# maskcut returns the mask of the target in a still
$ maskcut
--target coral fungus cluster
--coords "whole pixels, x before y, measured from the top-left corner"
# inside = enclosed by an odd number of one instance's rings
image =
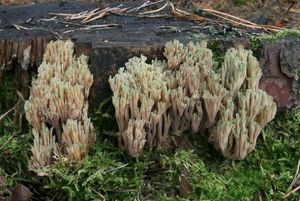
[[[48,44],[44,54],[43,61],[38,70],[37,78],[33,81],[29,99],[25,103],[25,108],[26,116],[29,122],[33,127],[34,143],[32,150],[33,155],[29,165],[31,169],[37,169],[48,165],[61,158],[66,158],[70,160],[80,160],[95,141],[96,137],[93,131],[93,126],[87,114],[88,104],[87,100],[90,88],[93,82],[93,77],[88,68],[87,57],[83,55],[77,58],[73,54],[74,50],[72,41],[56,41]]]
[[[182,131],[191,130],[196,133],[208,131],[209,139],[224,156],[231,159],[242,159],[255,148],[257,138],[263,127],[274,118],[277,109],[273,98],[258,88],[258,83],[262,74],[258,62],[251,52],[246,50],[241,46],[236,49],[231,47],[226,53],[222,66],[219,70],[214,64],[212,51],[208,49],[205,42],[199,43],[190,43],[185,46],[177,41],[167,42],[164,52],[167,61],[153,60],[150,64],[145,62],[147,57],[133,58],[113,77],[109,79],[110,85],[113,92],[113,104],[116,110],[116,116],[119,128],[119,146],[131,155],[136,156],[142,153],[145,148],[160,147],[167,141],[170,131]]]

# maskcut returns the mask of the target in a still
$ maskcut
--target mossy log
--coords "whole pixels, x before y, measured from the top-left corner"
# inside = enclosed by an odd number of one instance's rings
[[[69,2],[71,3],[48,3],[14,7],[0,7],[0,88],[4,86],[3,76],[12,75],[15,89],[19,92],[15,94],[14,101],[10,102],[11,107],[15,106],[21,110],[15,113],[16,121],[23,112],[22,108],[23,100],[28,98],[30,81],[34,77],[41,62],[46,45],[51,40],[60,38],[73,40],[75,44],[75,55],[85,54],[90,57],[90,70],[94,76],[94,83],[90,95],[90,109],[96,109],[99,103],[111,95],[108,80],[109,75],[115,74],[120,66],[121,68],[129,58],[143,54],[150,59],[157,58],[163,59],[162,51],[166,42],[175,39],[185,43],[191,40],[199,40],[205,38],[209,40],[209,47],[222,56],[227,48],[241,44],[248,48],[254,47],[252,42],[246,38],[256,31],[244,29],[233,29],[227,25],[218,25],[210,23],[200,23],[173,17],[169,18],[145,18],[134,16],[123,16],[111,14],[101,19],[94,21],[90,24],[116,24],[120,26],[103,29],[96,29],[82,30],[83,26],[78,22],[65,23],[63,18],[58,18],[53,21],[42,20],[52,18],[48,13],[77,13],[82,11],[95,9],[98,5],[90,3]],[[298,72],[300,65],[300,37],[294,37],[270,41],[260,42],[257,52],[263,72],[260,87],[273,97],[281,110],[293,107],[299,102],[299,95]],[[2,105],[8,105],[1,100],[1,107],[2,113],[9,108]],[[134,6],[130,4],[124,6]]]

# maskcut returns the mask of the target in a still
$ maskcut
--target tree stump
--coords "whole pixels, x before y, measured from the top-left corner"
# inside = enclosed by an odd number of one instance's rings
[[[94,21],[89,25],[114,24],[118,26],[101,29],[92,28],[88,29],[78,21],[67,23],[60,18],[52,19],[50,13],[76,13],[97,8],[97,4],[91,3],[68,2],[66,3],[45,3],[26,6],[8,7],[0,7],[0,89],[2,90],[8,80],[3,78],[10,75],[18,93],[14,93],[14,101],[9,103],[10,107],[16,106],[15,121],[19,121],[18,117],[23,113],[23,100],[28,98],[31,79],[37,74],[37,68],[41,62],[46,45],[50,40],[63,39],[71,39],[75,44],[75,55],[86,54],[90,59],[90,69],[94,76],[94,83],[90,95],[90,106],[92,110],[98,107],[99,103],[111,95],[108,80],[109,76],[115,74],[131,57],[143,54],[150,59],[157,58],[163,59],[162,51],[166,42],[175,39],[185,43],[191,40],[196,41],[204,38],[208,40],[209,46],[215,52],[220,55],[224,54],[227,48],[241,44],[247,48],[251,48],[251,43],[247,36],[261,33],[255,30],[240,29],[214,23],[203,23],[171,17],[157,17],[149,18],[130,15],[121,15],[111,14],[100,19]],[[259,44],[260,48],[256,54],[260,56],[259,60],[263,71],[260,87],[273,96],[280,110],[294,107],[299,101],[298,71],[300,66],[300,37],[293,37],[270,41],[264,41]],[[1,101],[1,113],[10,108]],[[124,6],[134,6],[130,2]]]

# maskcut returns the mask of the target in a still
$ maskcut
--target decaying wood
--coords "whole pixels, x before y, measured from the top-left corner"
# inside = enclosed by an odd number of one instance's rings
[[[242,44],[249,47],[249,42],[243,36],[253,34],[253,29],[238,29],[239,34],[232,36],[236,32],[222,33],[218,34],[209,32],[211,28],[223,30],[222,25],[212,23],[202,20],[201,16],[191,14],[174,7],[165,8],[167,12],[153,12],[139,17],[135,14],[142,13],[150,7],[146,6],[123,6],[134,10],[127,10],[120,14],[113,14],[81,24],[82,19],[90,20],[86,11],[96,13],[100,11],[95,4],[73,2],[62,5],[56,4],[39,4],[23,7],[0,8],[0,17],[1,21],[0,30],[0,78],[11,72],[14,76],[14,86],[26,100],[27,99],[31,80],[36,74],[37,68],[41,63],[45,47],[48,42],[57,38],[72,39],[75,44],[75,55],[85,54],[90,57],[90,69],[94,76],[94,83],[90,95],[90,109],[96,109],[101,101],[112,95],[107,81],[109,76],[116,73],[119,67],[123,67],[130,57],[144,55],[150,59],[163,58],[162,51],[166,42],[175,39],[185,43],[191,40],[197,34],[206,36],[212,43],[217,42],[220,49],[224,51],[231,46]],[[275,93],[279,90],[271,83],[280,81],[285,76],[285,86],[293,87],[293,81],[283,73],[277,77],[265,70],[262,85]],[[287,99],[292,101],[284,102],[282,96],[278,96],[278,100],[282,102],[281,107],[294,105],[299,98],[292,89],[287,92],[291,94]],[[275,54],[276,58],[266,58],[273,55],[264,55],[265,61],[260,63],[264,69],[274,65],[267,61],[280,62],[280,54]],[[10,105],[22,108],[23,100],[16,94],[15,101]],[[29,46],[30,52],[28,67],[22,69],[22,62],[28,53]],[[287,41],[294,47],[298,47],[300,42],[294,41]],[[154,5],[160,8],[164,5],[163,0]],[[109,29],[101,27],[109,24],[115,24]],[[19,121],[20,112],[13,120]],[[167,19],[158,16],[168,14]],[[56,18],[47,14],[56,13]],[[284,47],[280,46],[278,50],[282,52]],[[18,25],[20,29],[19,31],[13,24]],[[170,11],[180,18],[175,18]],[[256,30],[255,34],[263,33]],[[234,39],[228,40],[227,35]],[[292,51],[297,52],[297,48]]]

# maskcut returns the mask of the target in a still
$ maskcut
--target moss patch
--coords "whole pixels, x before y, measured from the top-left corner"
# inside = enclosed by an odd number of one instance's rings
[[[298,29],[287,29],[289,30],[284,30],[273,34],[260,36],[253,36],[249,37],[250,47],[250,48],[253,52],[254,56],[256,56],[258,59],[260,56],[261,49],[262,47],[262,43],[265,41],[278,41],[290,38],[298,40],[300,40],[300,30]]]
[[[136,159],[131,158],[121,152],[116,146],[115,138],[98,131],[100,138],[90,154],[82,161],[74,163],[62,161],[43,170],[49,176],[39,177],[27,170],[26,165],[30,153],[31,135],[18,136],[8,140],[10,136],[6,134],[0,138],[1,145],[7,142],[1,152],[10,153],[0,156],[0,164],[6,175],[10,186],[20,183],[27,185],[33,191],[35,198],[45,199],[48,197],[55,200],[95,200],[99,199],[114,200],[131,200],[136,199],[147,200],[201,200],[205,199],[214,200],[258,200],[259,195],[265,200],[281,200],[288,190],[296,169],[297,163],[300,157],[300,142],[298,134],[300,130],[300,107],[292,111],[278,114],[275,120],[263,130],[263,135],[258,139],[257,150],[249,155],[244,161],[234,161],[224,160],[206,141],[204,137],[192,135],[188,137],[192,143],[192,147],[186,150],[179,150],[151,151]],[[297,200],[298,194],[292,194],[289,200]]]

